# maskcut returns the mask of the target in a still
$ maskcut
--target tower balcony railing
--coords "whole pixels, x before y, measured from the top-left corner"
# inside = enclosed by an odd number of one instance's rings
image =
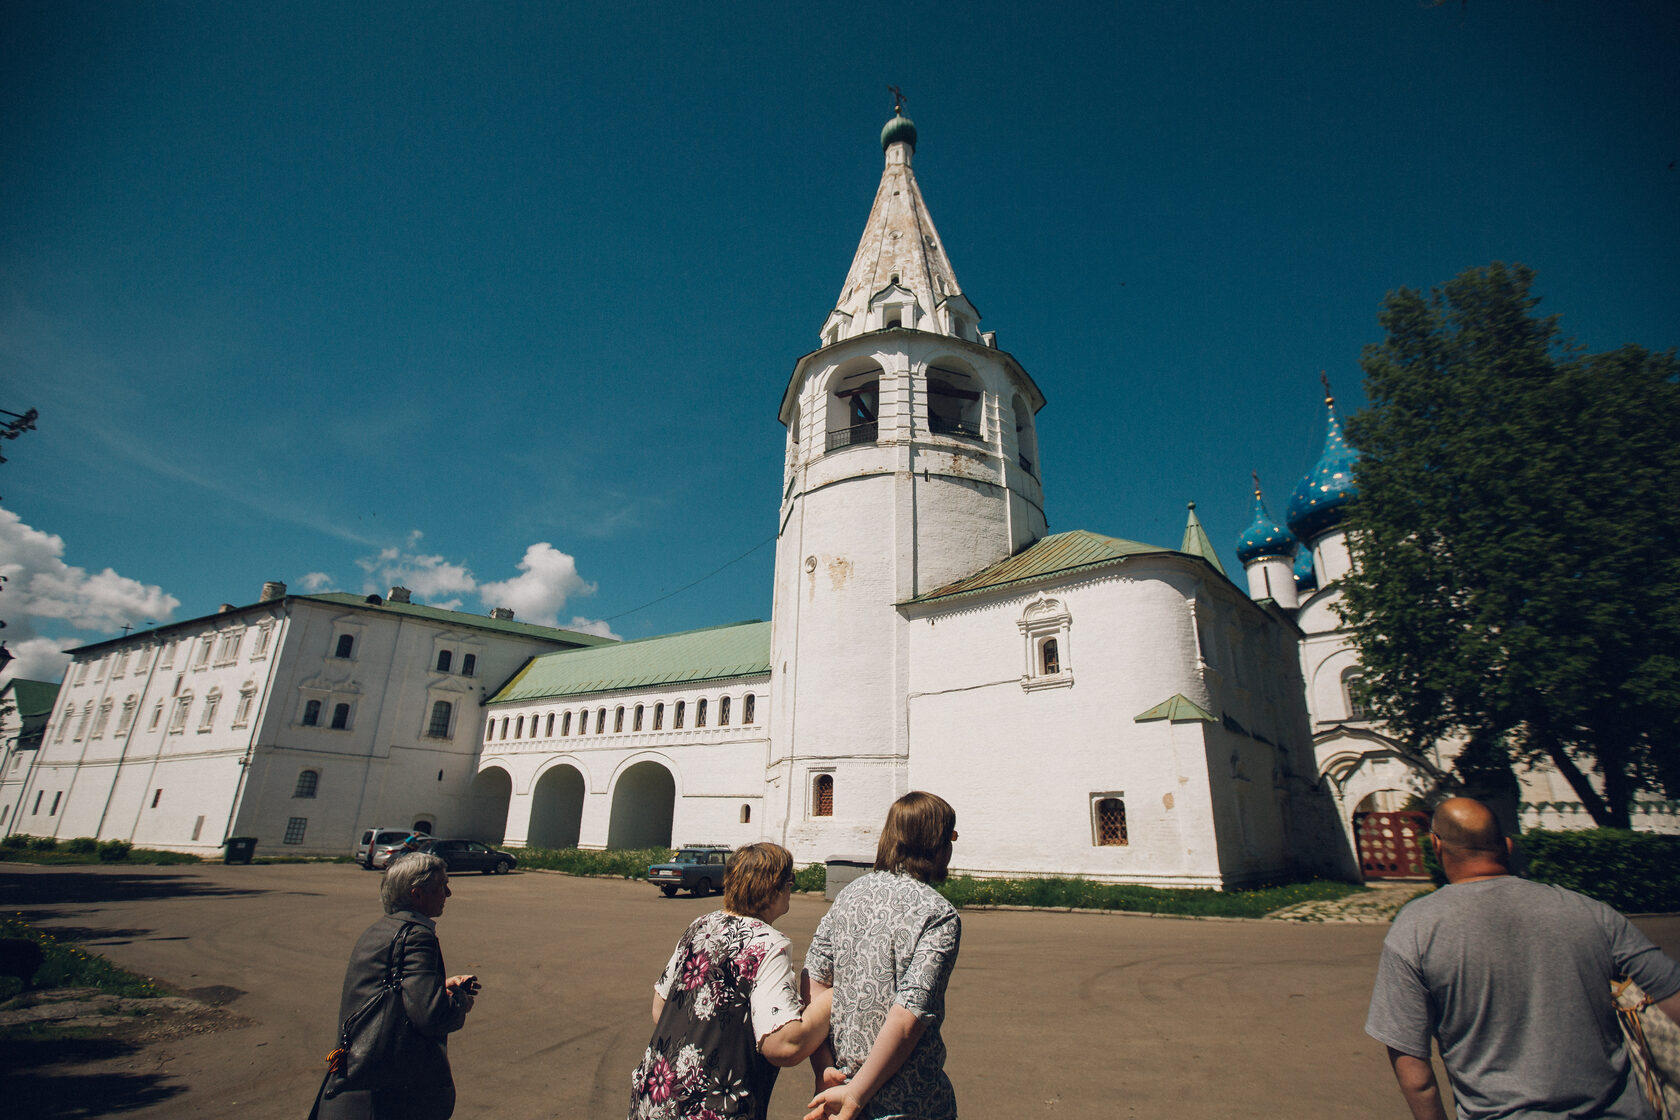
[[[979,441],[984,437],[976,424],[961,418],[954,419],[931,414],[927,417],[929,430],[932,434]]]
[[[863,444],[875,444],[878,440],[878,422],[873,421],[827,433],[826,451],[832,452],[848,447]]]

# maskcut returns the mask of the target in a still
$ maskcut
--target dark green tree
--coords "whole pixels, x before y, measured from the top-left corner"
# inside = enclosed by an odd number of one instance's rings
[[[1362,658],[1369,702],[1415,752],[1447,735],[1468,739],[1480,759],[1499,754],[1518,764],[1548,758],[1601,826],[1627,828],[1633,793],[1663,787],[1680,796],[1680,360],[1631,345],[1592,356],[1561,336],[1556,317],[1537,314],[1531,269],[1499,264],[1467,271],[1426,295],[1404,288],[1388,296],[1379,319],[1388,337],[1362,356],[1369,407],[1349,420],[1348,435],[1360,455],[1348,525],[1355,565],[1340,608]]]

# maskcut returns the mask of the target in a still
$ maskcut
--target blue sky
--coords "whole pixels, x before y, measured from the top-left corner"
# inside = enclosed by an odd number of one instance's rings
[[[449,3],[8,3],[0,21],[0,409],[40,409],[39,431],[0,446],[1,616],[21,673],[54,676],[61,648],[255,599],[264,580],[358,592],[406,581],[421,599],[636,637],[767,615],[783,437],[775,412],[788,376],[836,300],[881,172],[878,133],[898,83],[920,132],[916,173],[966,294],[1046,392],[1039,439],[1051,531],[1078,528],[1176,546],[1191,499],[1233,573],[1255,468],[1278,515],[1322,442],[1321,368],[1348,412],[1360,405],[1358,359],[1391,288],[1430,286],[1498,258],[1535,267],[1544,304],[1586,346],[1674,346],[1680,297],[1680,4],[1502,0],[1263,3],[713,5]]]

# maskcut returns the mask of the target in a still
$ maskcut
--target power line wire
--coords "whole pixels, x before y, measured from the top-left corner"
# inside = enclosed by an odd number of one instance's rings
[[[604,622],[611,622],[638,612],[684,592],[702,583],[749,556],[775,540],[775,533],[746,551],[703,576],[682,587],[639,606],[600,620]]]

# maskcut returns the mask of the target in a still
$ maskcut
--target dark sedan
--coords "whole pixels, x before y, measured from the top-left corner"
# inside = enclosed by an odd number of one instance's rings
[[[419,850],[435,854],[444,860],[451,873],[478,871],[487,874],[505,874],[517,865],[517,857],[511,853],[495,850],[480,842],[468,840],[431,840],[421,846]]]

